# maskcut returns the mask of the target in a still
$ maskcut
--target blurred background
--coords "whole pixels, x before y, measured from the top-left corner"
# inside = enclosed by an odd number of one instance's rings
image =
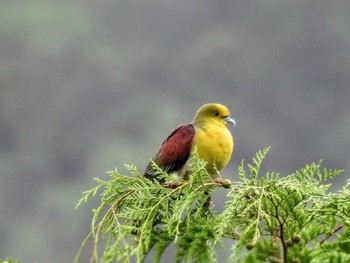
[[[247,161],[259,150],[271,144],[271,150],[263,168],[287,175],[308,163],[322,159],[325,167],[350,170],[349,156],[350,148],[350,0],[299,0],[235,0],[202,1],[194,0],[158,0],[138,1],[132,0],[72,1],[2,0],[0,11],[0,259],[8,256],[20,258],[24,262],[71,262],[88,231],[92,217],[91,209],[97,205],[98,199],[73,210],[83,191],[94,186],[93,177],[108,179],[104,172],[118,166],[123,172],[123,164],[135,164],[141,172],[172,129],[182,122],[190,122],[197,108],[208,102],[219,102],[228,106],[237,123],[231,130],[235,136],[235,151],[231,161],[223,173],[224,177],[237,181],[237,166],[244,157]],[[339,189],[350,175],[346,172],[334,182],[334,189]],[[223,205],[225,192],[221,191],[213,200],[219,210]],[[88,262],[90,251],[83,254],[83,262]]]

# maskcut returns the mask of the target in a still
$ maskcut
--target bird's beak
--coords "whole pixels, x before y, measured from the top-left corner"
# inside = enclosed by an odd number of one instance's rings
[[[224,121],[226,121],[228,123],[233,124],[231,125],[236,126],[236,124],[235,120],[229,117],[225,117],[224,119],[223,117]]]

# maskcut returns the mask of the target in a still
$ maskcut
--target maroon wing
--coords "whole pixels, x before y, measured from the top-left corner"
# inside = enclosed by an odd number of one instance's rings
[[[195,130],[192,124],[182,124],[173,131],[167,138],[163,143],[161,148],[153,159],[154,162],[164,171],[168,173],[179,170],[185,164],[189,157],[193,139],[194,138]],[[156,178],[155,172],[153,168],[151,163],[149,163],[146,169],[144,176],[152,180]]]

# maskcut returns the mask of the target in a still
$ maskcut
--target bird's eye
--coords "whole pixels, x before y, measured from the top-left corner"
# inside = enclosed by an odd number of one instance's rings
[[[219,112],[217,111],[215,111],[214,114],[214,116],[219,116]]]

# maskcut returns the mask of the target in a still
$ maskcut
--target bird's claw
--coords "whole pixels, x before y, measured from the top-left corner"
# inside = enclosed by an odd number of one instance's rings
[[[166,187],[170,189],[176,189],[178,186],[179,185],[173,182],[169,181],[167,182],[166,183]]]

